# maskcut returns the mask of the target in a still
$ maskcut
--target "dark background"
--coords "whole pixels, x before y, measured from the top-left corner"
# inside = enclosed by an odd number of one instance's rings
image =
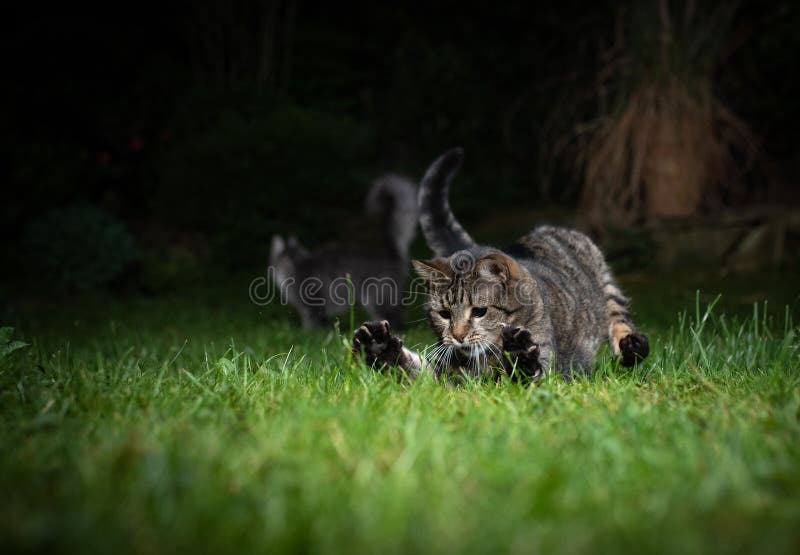
[[[0,213],[5,296],[13,296],[23,284],[48,283],[63,290],[102,287],[121,293],[168,291],[192,276],[263,271],[271,234],[294,232],[310,246],[368,229],[360,210],[369,181],[385,170],[419,178],[429,162],[449,146],[464,145],[468,159],[453,195],[454,210],[479,239],[503,239],[549,212],[580,224],[588,139],[584,131],[610,110],[604,103],[641,71],[660,64],[652,44],[659,36],[658,3],[562,1],[544,5],[529,2],[405,4],[277,1],[269,2],[190,2],[44,6],[38,4],[4,9],[2,40],[3,70],[0,178],[6,187]],[[796,202],[800,158],[795,122],[800,121],[800,86],[795,78],[800,47],[800,7],[794,2],[742,2],[736,5],[705,53],[687,53],[689,70],[707,74],[714,97],[746,124],[758,152],[755,163],[742,164],[737,188],[702,202],[691,216],[703,220],[725,210],[767,205],[788,211]],[[705,3],[669,2],[676,23],[690,9],[699,23],[723,18]],[[634,61],[623,79],[604,81],[604,71],[627,58],[612,47],[622,32]],[[646,214],[604,228],[637,230],[653,222]],[[78,267],[67,280],[58,275],[63,265]],[[584,227],[608,240],[596,223]],[[795,254],[782,264],[797,264]],[[414,251],[425,255],[420,241]]]

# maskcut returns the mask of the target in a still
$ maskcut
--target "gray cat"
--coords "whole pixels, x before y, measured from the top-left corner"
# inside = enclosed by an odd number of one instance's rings
[[[609,341],[612,351],[624,366],[631,366],[650,353],[647,338],[636,330],[628,311],[628,301],[616,283],[598,247],[586,236],[574,230],[547,226],[539,226],[506,249],[478,246],[456,220],[449,207],[447,196],[450,183],[462,164],[463,152],[458,148],[449,151],[435,161],[422,179],[419,192],[420,222],[425,238],[437,258],[425,261],[413,261],[416,270],[427,286],[425,307],[429,323],[439,338],[427,364],[420,355],[404,347],[401,339],[391,333],[390,323],[385,321],[367,322],[354,332],[353,350],[366,356],[367,363],[374,366],[397,365],[413,377],[428,366],[438,376],[510,374],[535,380],[552,371],[565,376],[590,372],[597,351],[603,340]]]
[[[393,175],[385,175],[373,182],[365,202],[367,214],[382,222],[385,246],[382,250],[362,245],[329,244],[312,251],[306,250],[294,236],[285,241],[279,234],[272,237],[270,264],[273,277],[281,289],[281,296],[298,310],[305,328],[321,327],[327,324],[331,317],[348,310],[352,300],[361,304],[373,318],[384,319],[399,326],[404,318],[401,303],[402,291],[408,278],[409,246],[415,237],[418,217],[416,186],[406,179]]]

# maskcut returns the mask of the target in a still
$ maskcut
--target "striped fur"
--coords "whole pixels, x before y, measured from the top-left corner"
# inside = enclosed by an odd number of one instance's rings
[[[421,180],[418,194],[420,218],[420,225],[427,243],[437,256],[448,256],[460,250],[474,246],[475,242],[456,220],[450,208],[448,198],[449,185],[463,163],[463,148],[454,148],[444,154],[433,163]]]
[[[607,339],[614,356],[622,356],[620,341],[636,332],[629,310],[629,302],[616,282],[599,248],[586,235],[574,230],[541,225],[507,250],[519,256],[519,260],[549,291],[551,320],[559,323],[554,326],[556,338],[563,356],[579,362],[584,371],[590,365],[600,341]],[[623,355],[623,362],[635,361],[636,352],[633,357]]]
[[[310,251],[305,249],[294,236],[286,240],[278,234],[273,237],[270,255],[270,268],[283,297],[299,311],[304,328],[325,327],[332,317],[349,310],[349,287],[339,287],[349,279],[356,301],[373,317],[385,319],[395,325],[402,324],[404,312],[400,297],[408,278],[409,247],[415,236],[417,223],[416,186],[406,179],[388,173],[374,181],[366,197],[365,207],[368,214],[379,221],[385,242],[385,249],[356,244],[330,243]],[[391,291],[387,292],[383,286],[369,287],[364,285],[369,282],[388,284]]]
[[[412,261],[417,272],[428,284],[425,306],[429,323],[439,339],[432,353],[431,368],[437,376],[481,375],[501,372],[537,379],[548,371],[566,376],[590,372],[599,346],[606,340],[623,366],[631,366],[649,354],[647,338],[636,330],[629,313],[628,301],[617,284],[600,250],[586,235],[574,230],[550,226],[539,226],[503,250],[476,245],[455,219],[447,202],[447,190],[464,157],[461,149],[453,149],[435,161],[423,179],[420,190],[420,217],[426,240],[438,257],[427,261]],[[378,365],[398,365],[413,377],[422,369],[422,357],[404,347],[385,322],[366,322],[354,335],[353,348]]]

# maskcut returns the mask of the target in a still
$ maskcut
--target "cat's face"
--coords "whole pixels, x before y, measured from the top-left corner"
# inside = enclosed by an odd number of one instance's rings
[[[502,324],[515,325],[524,312],[526,298],[520,298],[520,283],[531,280],[529,273],[514,260],[498,251],[483,256],[475,260],[459,252],[449,258],[439,258],[427,261],[413,261],[416,271],[428,283],[428,293],[426,305],[429,321],[440,339],[442,347],[434,352],[446,357],[458,354],[456,358],[467,359],[477,368],[482,369],[496,362],[502,355]]]

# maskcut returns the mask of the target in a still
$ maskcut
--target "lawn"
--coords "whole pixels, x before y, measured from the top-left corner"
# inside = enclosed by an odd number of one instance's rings
[[[17,326],[13,339],[29,344],[0,359],[0,552],[197,553],[301,552],[328,553],[644,553],[797,553],[800,549],[800,355],[790,307],[712,305],[715,295],[682,291],[679,300],[656,293],[635,305],[651,338],[652,355],[644,365],[631,371],[616,367],[604,350],[593,377],[568,383],[554,377],[530,386],[504,382],[475,382],[451,389],[425,378],[410,384],[352,362],[337,331],[301,332],[287,308],[254,308],[239,297],[187,294],[165,299],[79,299],[21,304],[5,322]],[[425,327],[413,327],[404,333],[407,345],[432,341]]]

